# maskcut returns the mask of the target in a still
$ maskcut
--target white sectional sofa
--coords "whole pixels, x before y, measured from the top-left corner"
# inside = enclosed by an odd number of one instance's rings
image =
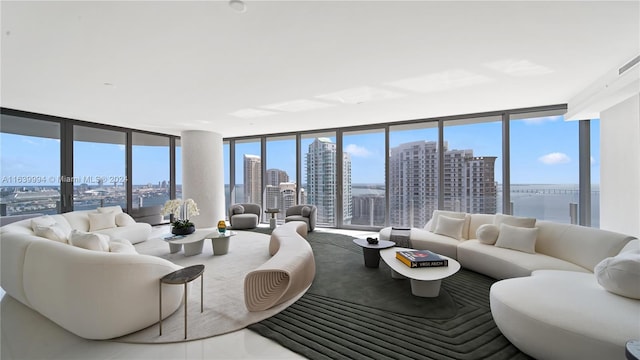
[[[427,249],[457,259],[463,267],[501,280],[492,285],[490,296],[492,314],[500,330],[519,349],[537,359],[585,359],[624,358],[624,348],[627,341],[640,338],[640,240],[630,236],[600,229],[502,215],[470,214],[436,211],[425,228],[411,228],[409,234],[411,246],[417,249]],[[390,228],[380,230],[379,239],[389,240],[397,231]],[[616,282],[608,279],[608,274],[612,277],[623,276],[624,290],[619,290]],[[607,266],[622,257],[633,259],[622,266]],[[440,216],[445,216],[443,223],[439,224]]]
[[[145,223],[136,223],[122,215],[118,216],[120,225],[91,232],[109,236],[95,236],[85,233],[95,227],[110,226],[111,216],[100,216],[98,211],[88,211],[79,211],[18,221],[0,228],[1,284],[6,293],[71,332],[81,337],[91,339],[107,339],[121,336],[149,326],[159,321],[158,279],[181,267],[163,259],[151,256],[137,254],[132,244],[148,239],[152,227]],[[182,300],[182,287],[163,287],[163,313],[168,316],[178,309]],[[68,238],[74,229],[81,232],[76,231],[70,244]],[[51,224],[52,219],[56,224],[49,226],[39,226],[35,224]],[[66,235],[67,239],[59,239],[60,234]],[[105,213],[115,209],[102,208]]]

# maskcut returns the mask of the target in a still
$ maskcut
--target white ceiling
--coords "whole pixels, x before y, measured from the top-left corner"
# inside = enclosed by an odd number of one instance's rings
[[[583,1],[551,2],[421,1],[247,1],[246,13],[235,12],[226,1],[58,2],[2,2],[1,106],[5,107],[171,134],[194,129],[214,131],[226,137],[337,127],[566,103],[604,74],[618,68],[640,54],[640,1]]]

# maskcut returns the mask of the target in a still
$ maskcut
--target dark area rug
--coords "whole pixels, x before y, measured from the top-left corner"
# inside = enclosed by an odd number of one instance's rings
[[[443,281],[440,295],[436,298],[420,298],[412,295],[409,280],[392,280],[389,267],[381,260],[379,269],[364,268],[362,249],[352,242],[353,237],[317,231],[308,234],[308,240],[314,251],[317,271],[313,284],[307,293],[295,303],[279,314],[252,325],[248,328],[310,359],[531,359],[516,348],[500,333],[491,316],[489,304],[489,290],[494,279],[464,269]],[[259,232],[270,233],[270,229],[258,228]]]

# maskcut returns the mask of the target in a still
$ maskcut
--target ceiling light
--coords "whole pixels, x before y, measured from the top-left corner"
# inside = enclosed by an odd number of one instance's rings
[[[536,64],[527,60],[505,59],[485,64],[483,65],[494,70],[513,76],[534,76],[548,74],[553,72],[553,70],[541,65]]]
[[[247,6],[246,8],[246,4],[243,1],[239,0],[230,0],[229,2],[229,6],[234,10],[237,12],[242,13],[246,12]]]
[[[361,87],[351,88],[328,94],[316,96],[316,98],[327,100],[335,101],[346,104],[359,104],[372,101],[397,98],[405,96],[404,94],[378,88],[363,86]]]
[[[335,105],[317,101],[302,99],[301,100],[297,100],[262,106],[260,107],[265,108],[272,110],[287,112],[296,112],[331,107]]]
[[[425,93],[430,92],[435,92],[444,91],[457,88],[469,87],[474,85],[493,81],[493,79],[483,75],[477,74],[464,70],[451,70],[395,81],[387,84],[407,90]]]
[[[274,112],[265,110],[253,109],[242,109],[229,114],[229,115],[240,118],[250,118],[266,116],[275,114]]]

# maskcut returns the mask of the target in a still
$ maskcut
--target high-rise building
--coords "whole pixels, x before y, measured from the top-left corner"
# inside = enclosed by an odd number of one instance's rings
[[[331,142],[329,138],[316,138],[309,146],[306,156],[306,193],[307,199],[306,203],[317,205],[318,223],[332,225],[336,225],[336,201],[339,193],[336,187],[336,177],[337,173],[336,168],[337,153],[336,144]],[[342,161],[343,167],[343,206],[342,210],[344,223],[349,224],[352,216],[351,175],[351,163],[349,153],[344,153]]]
[[[424,226],[431,217],[433,210],[438,209],[438,188],[439,158],[437,141],[417,141],[402,144],[391,149],[389,163],[391,224],[403,226]],[[473,150],[449,150],[446,141],[443,145],[444,154],[443,171],[444,177],[443,202],[445,210],[475,213],[495,213],[497,209],[497,193],[494,175],[494,168],[496,157],[489,156],[481,157],[474,157]]]
[[[261,204],[262,194],[261,188],[262,176],[261,160],[260,156],[245,154],[244,157],[244,167],[243,182],[245,202],[252,203]]]
[[[277,186],[282,183],[289,182],[289,177],[286,171],[279,169],[267,169],[266,172],[266,185],[270,185]]]

